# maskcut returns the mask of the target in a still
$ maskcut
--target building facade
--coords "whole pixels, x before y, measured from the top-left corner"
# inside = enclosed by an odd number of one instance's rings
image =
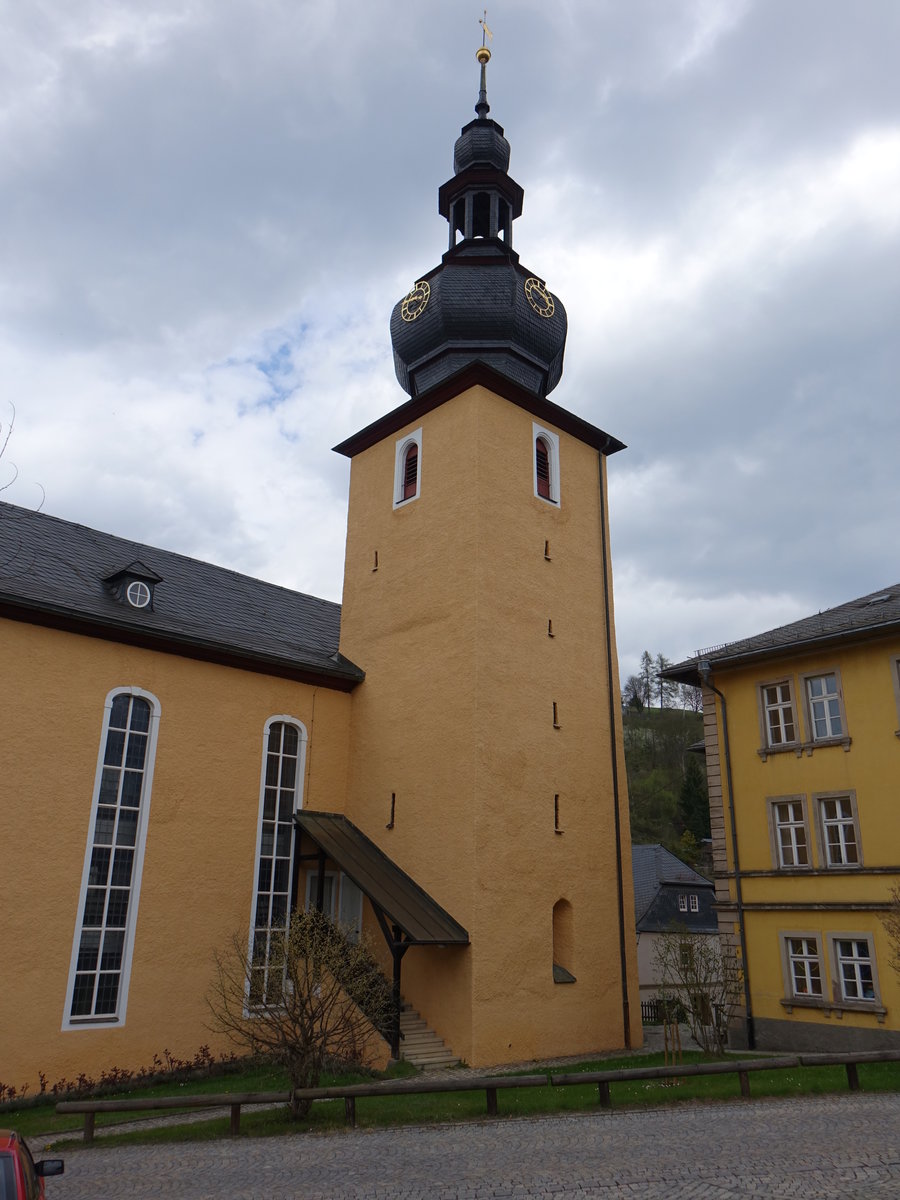
[[[653,1024],[663,1018],[657,1002],[661,986],[670,994],[679,990],[677,980],[664,979],[660,964],[660,940],[684,934],[691,939],[696,937],[713,938],[718,945],[718,922],[714,905],[715,893],[714,884],[659,844],[632,845],[632,854],[640,1000],[644,1020]]]
[[[450,249],[395,307],[391,327],[396,373],[409,399],[335,449],[352,459],[342,607],[9,505],[0,510],[0,615],[3,643],[1,786],[6,825],[0,901],[23,959],[0,999],[2,1028],[18,1030],[4,1050],[0,1077],[15,1084],[146,1065],[164,1049],[184,1059],[212,1040],[206,1005],[214,951],[247,929],[263,975],[271,943],[296,905],[320,904],[351,930],[370,935],[398,989],[461,1059],[480,1065],[621,1047],[640,1042],[628,821],[609,553],[605,461],[622,443],[546,399],[562,374],[566,310],[511,247],[523,191],[508,175],[509,144],[489,114],[482,52],[477,112],[454,146],[454,176],[439,191],[439,205],[450,226]]]
[[[744,1009],[733,1032],[736,1045],[806,1050],[870,1049],[900,1046],[900,979],[894,969],[882,918],[900,878],[900,829],[896,816],[900,759],[900,584],[792,624],[709,651],[666,672],[670,678],[703,685],[705,734],[720,930],[744,966]]]

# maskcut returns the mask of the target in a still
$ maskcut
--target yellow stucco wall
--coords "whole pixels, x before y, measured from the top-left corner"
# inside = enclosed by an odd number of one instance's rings
[[[326,809],[341,806],[345,790],[350,696],[330,690],[16,622],[1,621],[4,687],[0,690],[0,777],[7,867],[0,876],[0,905],[9,946],[18,956],[0,991],[0,1081],[36,1087],[38,1070],[53,1081],[111,1068],[149,1065],[155,1053],[190,1058],[204,1042],[220,1049],[209,1029],[205,1000],[214,948],[224,946],[233,930],[247,930],[251,915],[264,724],[270,716],[289,715],[305,723],[309,736],[303,804]],[[122,1026],[61,1030],[105,701],[111,688],[134,686],[153,693],[161,705],[161,714],[126,1019]]]
[[[353,459],[342,624],[342,652],[365,667],[368,678],[354,693],[347,813],[470,932],[468,949],[410,949],[403,961],[403,992],[461,1056],[481,1065],[624,1044],[616,907],[608,669],[618,698],[617,665],[606,661],[602,579],[600,476],[596,450],[560,433],[561,505],[534,497],[532,416],[482,387],[471,388]],[[392,506],[395,441],[422,425],[421,496],[395,510]],[[573,906],[575,985],[552,982],[552,910],[561,897]],[[640,1041],[634,937],[625,936],[633,1001],[632,1037]],[[618,755],[624,862],[629,863],[624,761]],[[633,914],[630,868],[624,872],[625,913]],[[561,836],[554,833],[554,794],[559,793]],[[392,792],[396,795],[395,828],[387,830]],[[560,729],[553,729],[552,702],[557,702]]]
[[[900,639],[893,637],[842,646],[838,651],[775,658],[757,665],[717,673],[714,681],[727,698],[733,782],[744,904],[792,906],[778,911],[747,911],[746,932],[754,1017],[841,1029],[878,1031],[900,1030],[900,978],[889,966],[890,954],[878,911],[872,907],[886,902],[891,889],[900,882],[900,828],[897,821],[897,781],[900,777],[900,726],[895,685]],[[867,934],[873,937],[882,1013],[844,1007],[841,1012],[796,1006],[788,1012],[782,953],[783,934],[800,932],[817,936],[825,960],[824,1000],[836,999],[835,966],[828,952],[828,933]],[[813,745],[812,751],[770,753],[763,759],[758,697],[760,684],[790,678],[802,743],[812,742],[808,718],[804,709],[802,676],[836,671],[840,676],[849,745]],[[855,793],[862,865],[860,869],[828,869],[817,833],[816,794]],[[775,868],[769,820],[769,797],[804,797],[807,809],[812,870],[789,873]],[[719,749],[723,748],[721,705],[717,706]],[[733,852],[726,819],[728,866],[733,869]]]

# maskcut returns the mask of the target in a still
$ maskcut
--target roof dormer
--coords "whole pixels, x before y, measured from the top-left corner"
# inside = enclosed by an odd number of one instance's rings
[[[139,610],[144,609],[152,610],[156,585],[162,582],[162,578],[139,560],[135,560],[127,566],[106,577],[103,581],[106,588],[119,603]]]

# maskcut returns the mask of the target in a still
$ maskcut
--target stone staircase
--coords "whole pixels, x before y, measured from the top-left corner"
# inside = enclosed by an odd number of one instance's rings
[[[459,1061],[440,1038],[410,1005],[404,1003],[400,1016],[400,1026],[402,1037],[400,1044],[400,1054],[401,1058],[422,1069],[449,1067],[458,1065]]]

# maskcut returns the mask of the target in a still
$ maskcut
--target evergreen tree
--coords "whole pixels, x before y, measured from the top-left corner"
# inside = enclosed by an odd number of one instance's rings
[[[678,816],[685,830],[690,832],[697,843],[710,836],[710,821],[707,783],[704,770],[695,753],[685,754],[684,773],[679,791]]]

